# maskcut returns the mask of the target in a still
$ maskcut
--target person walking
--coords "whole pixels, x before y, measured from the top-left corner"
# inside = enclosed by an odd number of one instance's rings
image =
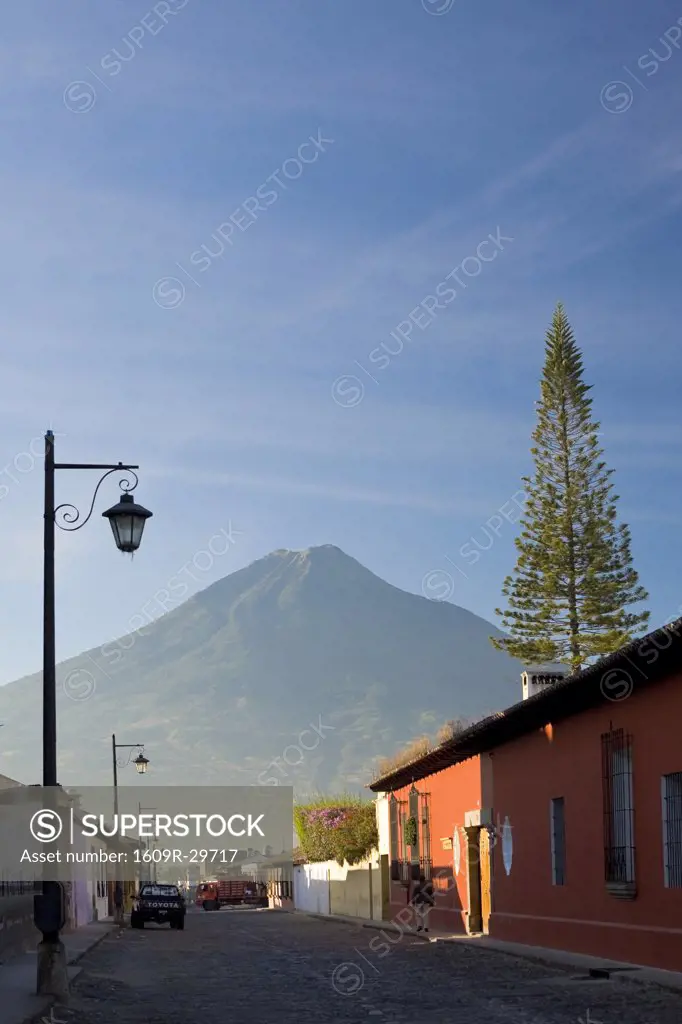
[[[426,879],[424,874],[420,874],[419,881],[412,898],[412,902],[417,916],[418,924],[416,930],[418,932],[423,931],[428,934],[429,912],[435,904],[435,897],[432,882]]]

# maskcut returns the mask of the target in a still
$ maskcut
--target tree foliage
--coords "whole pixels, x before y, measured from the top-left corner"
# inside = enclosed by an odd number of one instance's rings
[[[525,477],[526,503],[516,544],[518,555],[515,569],[502,586],[508,609],[500,612],[508,638],[490,638],[494,646],[525,662],[569,662],[574,670],[580,670],[592,657],[608,655],[630,641],[647,622],[650,613],[629,611],[627,607],[649,598],[632,566],[630,533],[627,525],[617,523],[615,496],[598,438],[600,424],[592,420],[591,386],[584,383],[582,358],[562,304],[558,304],[546,337],[545,360],[532,449],[535,471],[533,477]]]
[[[352,796],[324,798],[306,805],[297,805],[294,809],[294,822],[302,853],[308,862],[319,862],[334,860],[341,865],[347,862],[352,865],[364,860],[378,845],[378,836],[375,804]]]

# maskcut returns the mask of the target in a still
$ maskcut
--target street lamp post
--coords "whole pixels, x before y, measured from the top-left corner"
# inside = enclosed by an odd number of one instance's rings
[[[138,774],[146,773],[149,761],[143,754],[144,744],[117,744],[115,734],[112,734],[112,751],[114,798],[114,813],[116,822],[118,822],[119,807],[118,802],[118,767],[126,767],[132,760],[132,750],[138,749],[138,757],[133,760]],[[114,908],[114,919],[116,924],[122,924],[124,916],[123,911],[123,890],[121,881],[115,881]],[[131,751],[126,762],[117,762],[117,749],[126,749]]]
[[[58,786],[57,769],[55,613],[55,527],[71,532],[81,528],[90,520],[99,489],[105,478],[118,471],[129,474],[120,481],[121,493],[119,503],[102,514],[109,520],[117,548],[132,555],[139,547],[145,523],[153,514],[135,502],[131,493],[138,484],[135,465],[56,463],[54,455],[54,433],[49,429],[45,437],[43,623],[43,787],[55,792]],[[64,924],[63,888],[59,882],[43,880],[42,896],[35,897],[34,922],[43,936],[37,951],[37,994],[65,998],[68,994],[68,978],[65,950],[59,934]],[[105,470],[95,489],[88,515],[80,522],[80,512],[73,504],[62,504],[55,508],[55,474],[57,470]]]

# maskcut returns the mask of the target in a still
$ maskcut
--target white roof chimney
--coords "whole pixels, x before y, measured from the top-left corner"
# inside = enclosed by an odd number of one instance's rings
[[[521,675],[522,685],[522,696],[524,701],[538,693],[543,692],[550,686],[560,682],[571,674],[570,666],[558,663],[528,665]]]

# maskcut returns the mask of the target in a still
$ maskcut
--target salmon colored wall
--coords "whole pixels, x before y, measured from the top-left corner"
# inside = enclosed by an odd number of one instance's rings
[[[451,933],[465,933],[468,904],[466,863],[467,852],[464,838],[460,834],[460,872],[455,876],[453,860],[453,849],[444,850],[440,837],[453,837],[454,830],[464,825],[465,812],[481,809],[481,764],[478,756],[415,783],[415,788],[421,793],[429,793],[432,872],[436,897],[436,905],[430,916],[429,927],[435,930],[445,930]],[[407,906],[408,890],[397,882],[390,882],[390,914],[392,919]],[[395,792],[396,799],[407,802],[411,785]]]
[[[682,970],[682,889],[664,888],[661,788],[661,775],[682,771],[682,675],[574,717],[500,747],[493,752],[495,812],[503,823],[507,815],[512,826],[513,856],[510,876],[505,875],[500,841],[494,848],[493,912],[489,934],[500,939],[557,948],[673,970]],[[633,776],[637,897],[627,902],[608,895],[604,878],[604,828],[602,794],[601,734],[612,729],[623,729],[633,736]],[[565,801],[566,885],[554,886],[551,879],[550,799],[563,796]]]

